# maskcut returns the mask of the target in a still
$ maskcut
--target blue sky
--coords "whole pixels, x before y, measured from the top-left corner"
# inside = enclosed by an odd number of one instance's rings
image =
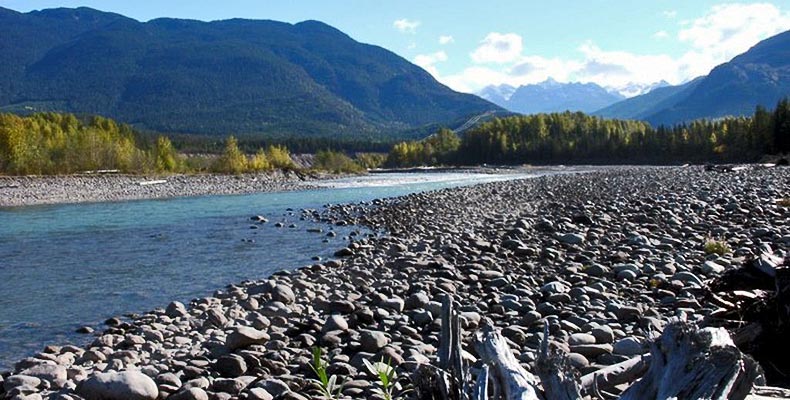
[[[570,1],[496,0],[483,1],[349,0],[226,0],[221,2],[202,0],[0,0],[0,6],[22,11],[46,8],[85,6],[118,13],[143,21],[161,17],[189,18],[208,21],[238,17],[296,22],[313,19],[329,23],[360,41],[384,47],[423,67],[444,83],[457,90],[472,92],[490,84],[516,85],[539,82],[551,77],[559,81],[593,82],[633,95],[642,86],[662,80],[677,84],[708,72],[712,67],[728,60],[765,38],[790,29],[790,0],[754,1],[671,0],[649,1],[579,0]]]

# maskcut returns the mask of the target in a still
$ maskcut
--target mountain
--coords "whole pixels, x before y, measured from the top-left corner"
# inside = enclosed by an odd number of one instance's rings
[[[512,87],[506,85],[498,86],[488,86],[477,94],[506,109],[523,114],[529,114],[559,112],[568,110],[573,111],[591,112],[607,106],[623,99],[622,95],[610,92],[595,83],[559,83],[551,78],[541,83],[521,86],[513,90],[507,98],[503,94],[511,92]]]
[[[646,94],[656,89],[668,86],[670,86],[670,84],[664,80],[660,80],[662,81],[651,83],[637,83],[633,82],[626,84],[622,86],[618,86],[606,87],[610,91],[616,92],[627,98],[635,97],[636,96]]]
[[[208,22],[162,18],[143,23],[123,16],[85,8],[48,10],[22,13],[0,8],[0,107],[0,111],[57,111],[98,114],[118,119],[142,129],[173,133],[298,135],[307,136],[349,135],[371,137],[402,134],[428,124],[454,122],[500,108],[476,96],[454,92],[431,77],[429,73],[381,47],[359,43],[331,26],[313,20],[294,24],[271,21],[238,19]]]
[[[490,85],[482,89],[477,95],[482,98],[487,100],[495,104],[501,105],[507,103],[507,102],[516,90],[516,88],[512,86],[505,84],[499,85]]]
[[[662,109],[676,103],[680,99],[688,95],[703,78],[700,77],[681,85],[659,87],[642,95],[636,96],[616,103],[592,113],[592,115],[608,118],[638,120],[648,120],[653,113],[655,109]]]
[[[716,67],[706,76],[698,78],[684,85],[658,89],[648,94],[631,98],[594,113],[603,117],[643,119],[654,125],[681,123],[703,118],[718,118],[726,116],[741,116],[753,114],[756,106],[761,105],[769,109],[774,107],[779,100],[790,95],[790,30],[762,41],[744,53],[723,64]]]

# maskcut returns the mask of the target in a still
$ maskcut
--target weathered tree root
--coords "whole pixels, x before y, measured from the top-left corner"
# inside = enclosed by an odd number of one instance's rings
[[[578,400],[601,389],[607,390],[624,383],[636,381],[622,393],[620,399],[631,400],[676,399],[716,399],[783,398],[788,392],[775,388],[766,388],[762,369],[756,361],[738,349],[724,328],[700,328],[690,322],[674,321],[667,325],[660,337],[652,343],[650,354],[637,357],[581,378],[568,361],[566,355],[549,347],[549,336],[546,330],[535,369],[537,377],[521,366],[498,329],[487,322],[476,332],[475,348],[482,365],[473,384],[470,371],[462,358],[459,326],[450,296],[443,300],[442,333],[439,354],[439,367],[427,366],[418,369],[413,378],[416,399],[460,400],[464,399],[479,400],[497,399],[510,400]]]
[[[766,378],[772,385],[790,386],[790,349],[785,342],[790,334],[790,263],[773,254],[770,248],[764,248],[759,256],[744,263],[741,268],[731,270],[710,282],[708,297],[722,308],[706,320],[709,325],[729,327],[733,332],[733,340],[739,349],[754,357],[765,369]]]
[[[620,398],[624,400],[659,399],[745,399],[755,384],[764,384],[761,368],[752,358],[740,352],[734,344],[725,329],[719,328],[698,329],[695,325],[684,322],[675,322],[668,325],[659,339],[651,345],[651,363],[646,375],[627,389]]]

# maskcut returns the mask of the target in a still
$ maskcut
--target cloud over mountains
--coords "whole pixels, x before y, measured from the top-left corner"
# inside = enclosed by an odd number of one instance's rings
[[[671,10],[664,11],[660,17],[666,20],[666,28],[652,34],[652,40],[674,40],[686,45],[688,50],[678,57],[660,53],[644,54],[603,48],[590,40],[580,43],[576,49],[577,57],[569,58],[546,57],[538,54],[524,53],[524,37],[514,32],[489,32],[468,55],[468,66],[456,73],[443,73],[442,63],[448,61],[447,55],[436,57],[437,53],[417,55],[413,61],[425,68],[439,80],[455,90],[473,92],[489,85],[507,84],[513,86],[542,82],[549,78],[562,82],[591,82],[618,91],[625,96],[634,96],[639,92],[629,92],[630,88],[648,85],[663,80],[676,85],[707,73],[714,67],[745,51],[762,39],[790,29],[790,12],[769,3],[756,3],[750,4],[728,3],[711,7],[706,14],[693,20],[677,20],[677,13]]]

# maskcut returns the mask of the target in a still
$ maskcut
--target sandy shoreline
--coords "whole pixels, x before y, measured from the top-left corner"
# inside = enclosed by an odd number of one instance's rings
[[[790,209],[776,201],[790,195],[790,168],[707,171],[702,167],[668,168],[639,167],[596,171],[582,175],[558,175],[426,192],[364,204],[334,206],[323,213],[305,211],[303,215],[328,222],[361,224],[383,232],[378,237],[359,238],[338,253],[340,259],[229,286],[208,297],[185,304],[175,302],[127,322],[115,321],[87,347],[53,346],[17,364],[13,375],[3,375],[6,399],[18,394],[39,394],[44,398],[88,398],[99,390],[115,391],[122,399],[123,389],[144,392],[143,399],[308,399],[316,395],[307,379],[315,376],[309,367],[312,346],[323,348],[331,373],[346,381],[342,395],[353,399],[373,398],[375,380],[366,370],[362,360],[388,359],[404,377],[418,364],[436,361],[440,327],[440,296],[449,295],[457,302],[464,331],[462,347],[474,359],[473,333],[487,317],[506,336],[518,362],[527,369],[533,368],[545,326],[550,327],[552,345],[567,353],[572,366],[584,375],[646,352],[652,332],[661,331],[672,318],[682,314],[690,322],[703,323],[719,308],[700,295],[706,284],[767,248],[784,257],[790,248]],[[712,237],[726,242],[733,250],[723,254],[705,253],[705,243]],[[782,379],[776,370],[765,369],[771,384]],[[615,395],[623,388],[607,389]]]

